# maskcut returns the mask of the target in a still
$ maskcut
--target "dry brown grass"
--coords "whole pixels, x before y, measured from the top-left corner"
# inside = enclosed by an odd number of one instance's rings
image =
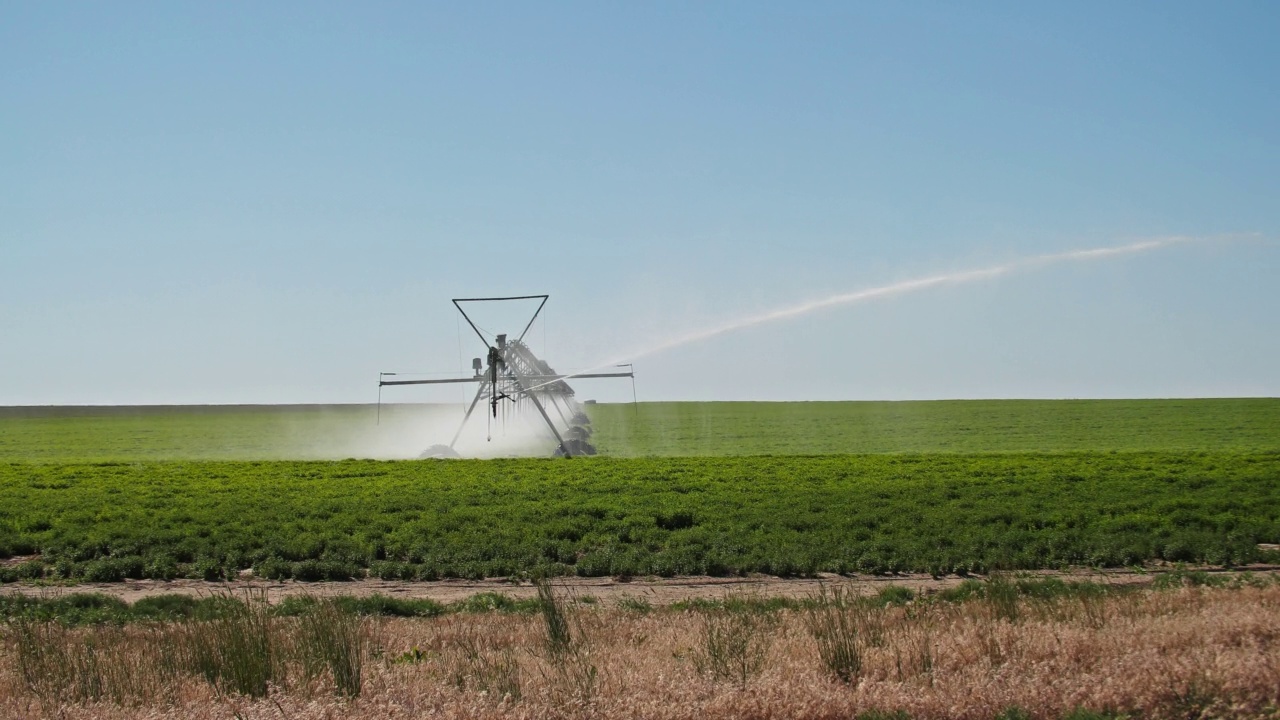
[[[833,678],[823,664],[803,612],[784,612],[759,628],[771,635],[762,667],[743,682],[696,671],[707,620],[700,613],[664,611],[642,614],[613,609],[572,609],[577,648],[574,659],[548,650],[545,621],[539,616],[454,615],[428,620],[364,620],[366,656],[358,699],[336,694],[332,672],[308,679],[301,663],[286,660],[269,697],[256,700],[220,692],[202,679],[175,672],[167,646],[184,630],[178,626],[87,629],[25,628],[28,642],[45,642],[64,663],[82,662],[91,645],[97,663],[115,668],[106,674],[78,670],[82,677],[103,677],[96,692],[56,678],[49,682],[22,676],[16,628],[7,629],[0,661],[0,714],[6,717],[118,718],[404,718],[431,715],[466,718],[628,717],[647,718],[849,718],[869,710],[904,711],[914,718],[990,718],[1015,705],[1036,718],[1056,718],[1077,708],[1158,718],[1231,717],[1280,717],[1280,587],[1230,589],[1188,588],[1172,591],[1020,603],[1011,618],[1008,607],[985,602],[879,608],[866,622],[879,624],[880,641],[862,644],[859,677],[848,685]],[[295,621],[279,621],[283,644],[300,631]],[[592,675],[588,688],[582,685],[588,667]]]

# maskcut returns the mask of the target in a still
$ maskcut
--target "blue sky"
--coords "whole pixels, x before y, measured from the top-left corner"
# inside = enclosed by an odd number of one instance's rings
[[[554,367],[568,371],[634,353],[641,399],[899,399],[969,397],[1124,397],[1280,395],[1280,28],[1280,6],[1266,2],[1200,3],[150,3],[8,3],[0,37],[0,404],[370,402],[378,370],[451,372],[484,349],[460,333],[449,297],[549,292],[546,321],[529,335]],[[1099,262],[1069,264],[810,314],[646,356],[635,352],[671,337],[774,308],[929,274],[1171,235],[1236,239],[1183,245]],[[581,396],[629,400],[630,387],[582,381]],[[458,393],[402,391],[392,399],[454,401]],[[496,327],[521,324],[515,310],[486,319]]]

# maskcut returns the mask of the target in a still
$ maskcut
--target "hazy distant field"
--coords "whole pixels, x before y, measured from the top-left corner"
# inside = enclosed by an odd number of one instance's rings
[[[613,455],[702,456],[765,454],[805,454],[1030,452],[1174,450],[1179,451],[1280,450],[1280,399],[1196,399],[1188,400],[1028,400],[884,402],[697,403],[643,403],[639,405],[598,405],[590,408],[596,433],[593,439],[601,453]]]
[[[1280,451],[1280,399],[1211,399],[1205,400],[975,401],[798,403],[653,403],[586,406],[596,429],[592,440],[603,454],[619,456],[689,456],[902,453],[1177,451]],[[0,461],[66,462],[92,460],[147,460],[411,458],[430,445],[449,441],[461,415],[459,406],[383,405],[380,425],[373,405],[142,408],[0,409]],[[474,431],[484,432],[483,416],[472,421]]]
[[[438,442],[448,442],[463,412],[455,405],[384,405],[380,411],[373,405],[242,406],[102,407],[64,408],[0,408],[0,461],[53,462],[131,460],[257,460],[276,459],[415,458],[424,448]],[[477,429],[484,430],[482,417]]]

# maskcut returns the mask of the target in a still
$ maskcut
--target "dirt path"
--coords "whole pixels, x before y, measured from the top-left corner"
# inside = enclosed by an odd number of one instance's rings
[[[171,594],[202,596],[223,593],[265,592],[270,603],[292,595],[342,595],[365,596],[377,594],[401,598],[427,598],[447,604],[484,592],[498,592],[514,598],[530,598],[536,593],[532,583],[500,579],[478,581],[454,580],[423,582],[368,579],[345,582],[306,582],[245,579],[231,582],[129,580],[116,583],[89,583],[70,585],[42,585],[14,584],[0,592],[50,597],[77,592],[95,592],[116,596],[130,603],[149,596]],[[720,578],[716,577],[636,578],[631,579],[566,577],[554,581],[557,586],[578,599],[589,596],[610,605],[626,598],[643,599],[656,607],[694,598],[714,599],[733,593],[772,597],[802,598],[816,592],[820,583],[840,584],[861,595],[872,595],[889,586],[905,587],[923,595],[959,585],[965,578],[954,576],[934,578],[926,574],[905,574],[890,576],[855,576],[823,575],[814,579],[788,579],[766,576]],[[1111,570],[1041,571],[1029,575],[1117,585],[1146,585],[1165,567],[1143,572],[1126,569]],[[1244,572],[1280,578],[1280,565],[1257,565],[1229,570],[1218,568],[1195,568],[1215,574],[1238,575]]]

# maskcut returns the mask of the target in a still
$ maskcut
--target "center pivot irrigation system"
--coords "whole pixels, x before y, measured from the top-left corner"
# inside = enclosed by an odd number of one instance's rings
[[[480,401],[487,399],[491,421],[507,417],[509,408],[517,417],[527,413],[530,408],[535,409],[556,442],[555,456],[567,457],[595,454],[595,449],[588,441],[591,433],[589,419],[574,397],[575,391],[565,382],[565,378],[632,378],[634,396],[634,373],[627,364],[627,372],[592,372],[568,375],[558,374],[544,361],[538,358],[524,342],[524,338],[550,297],[545,295],[480,298],[454,298],[452,302],[487,349],[487,357],[483,360],[477,357],[472,360],[473,377],[415,380],[386,380],[398,373],[379,373],[379,407],[381,403],[381,388],[387,386],[478,383],[478,389],[450,443],[433,446],[423,453],[423,457],[459,457],[454,448]],[[517,339],[510,339],[507,334],[495,334],[491,340],[475,323],[463,307],[463,303],[487,303],[538,300],[539,304]]]

